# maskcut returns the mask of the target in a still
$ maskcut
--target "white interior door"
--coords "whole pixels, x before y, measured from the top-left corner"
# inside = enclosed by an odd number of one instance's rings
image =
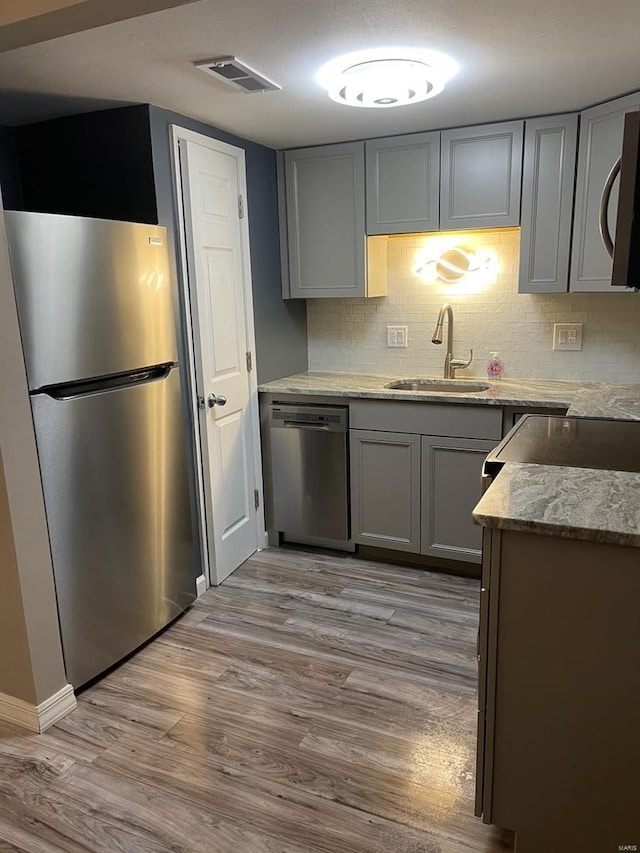
[[[257,408],[252,405],[252,392],[247,354],[252,351],[252,326],[246,317],[251,305],[247,258],[240,218],[240,192],[239,167],[244,181],[244,160],[233,154],[181,138],[179,144],[189,291],[191,305],[197,393],[206,403],[199,411],[209,555],[212,583],[220,583],[258,548],[258,532],[256,491],[260,492],[256,467],[256,444],[258,436]]]

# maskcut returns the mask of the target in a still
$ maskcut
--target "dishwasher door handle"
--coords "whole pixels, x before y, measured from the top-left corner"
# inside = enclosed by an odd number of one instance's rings
[[[323,431],[327,432],[330,428],[328,424],[319,424],[303,423],[287,421],[283,421],[283,426],[286,428],[292,428],[304,430],[315,431]]]

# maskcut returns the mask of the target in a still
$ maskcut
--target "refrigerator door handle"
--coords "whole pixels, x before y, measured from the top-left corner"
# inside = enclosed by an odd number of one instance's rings
[[[172,361],[165,364],[99,379],[94,379],[47,387],[41,389],[36,393],[42,393],[56,400],[69,400],[93,394],[135,386],[147,383],[167,379],[175,365]]]

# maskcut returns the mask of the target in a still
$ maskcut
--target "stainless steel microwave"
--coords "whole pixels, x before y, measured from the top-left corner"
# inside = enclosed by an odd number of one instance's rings
[[[600,204],[600,232],[606,248],[613,260],[612,285],[640,290],[640,111],[625,115],[622,154],[613,167],[606,181]],[[615,237],[615,241],[611,236],[607,221],[608,211],[612,190],[618,174],[620,179]]]

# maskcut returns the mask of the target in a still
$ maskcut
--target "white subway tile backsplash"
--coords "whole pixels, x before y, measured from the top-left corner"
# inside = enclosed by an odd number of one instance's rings
[[[474,360],[470,368],[459,373],[460,377],[482,376],[491,350],[499,350],[505,365],[505,376],[514,378],[567,379],[640,383],[640,293],[519,295],[517,291],[519,231],[510,229],[459,234],[459,245],[484,249],[498,256],[497,275],[481,293],[465,294],[454,286],[425,282],[414,273],[418,255],[428,252],[430,241],[442,241],[442,235],[394,237],[388,243],[388,296],[374,299],[328,299],[308,300],[309,369],[374,373],[399,372],[404,374],[441,375],[444,349],[430,343],[440,305],[447,301],[453,305],[455,316],[455,355],[462,357],[473,347]],[[551,349],[554,322],[584,323],[583,351],[559,352]],[[386,347],[386,325],[408,325],[409,348],[395,351]]]

